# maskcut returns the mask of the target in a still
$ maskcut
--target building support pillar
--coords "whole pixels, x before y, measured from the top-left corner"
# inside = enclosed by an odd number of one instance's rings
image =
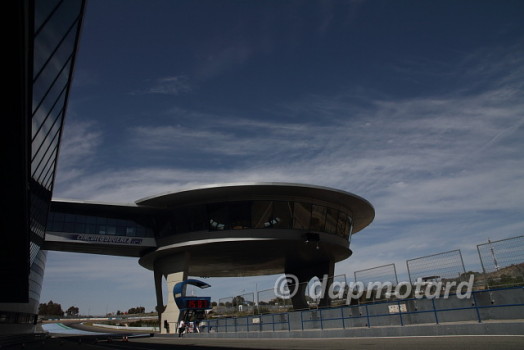
[[[316,263],[313,265],[296,265],[286,266],[285,275],[292,275],[296,276],[299,285],[297,287],[294,282],[288,283],[288,287],[291,292],[296,291],[291,298],[294,310],[307,309],[309,308],[305,294],[308,282],[314,277],[318,277],[322,283],[325,276],[326,278],[325,288],[323,297],[319,300],[319,307],[328,307],[331,303],[329,296],[329,290],[333,282],[334,268],[334,261],[326,261],[324,262]]]
[[[189,254],[187,253],[162,258],[155,261],[154,270],[155,284],[157,303],[157,308],[159,316],[161,334],[173,334],[177,332],[177,328],[180,316],[180,311],[177,306],[174,298],[173,289],[176,284],[187,279],[188,270]],[[165,277],[167,282],[167,305],[163,305],[162,284],[162,277]]]

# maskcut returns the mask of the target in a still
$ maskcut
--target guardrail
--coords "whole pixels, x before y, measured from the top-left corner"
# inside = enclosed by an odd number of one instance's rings
[[[223,318],[206,320],[206,327],[201,331],[212,332],[251,332],[255,331],[259,332],[270,331],[290,331],[289,313],[285,313],[258,315],[254,315],[243,317],[227,317]]]
[[[453,294],[446,299],[432,298],[412,299],[402,299],[391,301],[382,301],[356,305],[287,312],[283,313],[222,318],[207,320],[206,332],[223,332],[227,333],[238,332],[290,331],[318,329],[344,329],[356,327],[397,326],[420,324],[437,324],[449,322],[462,322],[475,321],[480,323],[489,320],[501,320],[522,319],[524,314],[524,287],[510,287],[477,291],[473,291],[470,299],[462,299]]]

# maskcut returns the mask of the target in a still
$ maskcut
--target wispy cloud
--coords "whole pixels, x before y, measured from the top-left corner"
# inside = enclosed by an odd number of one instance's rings
[[[249,45],[239,44],[232,44],[210,54],[207,54],[200,58],[198,68],[196,69],[195,76],[198,80],[206,80],[217,76],[227,71],[232,69],[236,66],[244,63],[249,59],[253,52],[253,50]]]
[[[232,118],[219,118],[219,120],[210,122],[204,125],[180,126],[173,126],[169,125],[148,127],[144,126],[131,128],[132,137],[143,139],[144,143],[140,147],[150,150],[177,150],[184,149],[192,153],[226,156],[248,156],[266,152],[267,156],[282,151],[290,152],[301,150],[305,148],[316,148],[321,147],[313,144],[310,137],[306,137],[309,128],[297,124],[273,125],[271,123],[249,122]],[[293,135],[292,139],[286,138]]]
[[[185,75],[181,75],[177,76],[169,76],[156,79],[154,81],[150,86],[143,90],[130,92],[132,95],[153,94],[167,95],[176,96],[178,95],[192,92],[194,88],[194,84],[191,83],[189,77]]]
[[[71,119],[66,122],[64,129],[63,141],[61,143],[56,184],[59,184],[81,176],[95,156],[99,146],[102,141],[103,135],[99,127],[96,123],[92,122],[79,121],[75,119]]]
[[[304,123],[289,121],[253,121],[243,118],[205,114],[176,110],[177,115],[183,114],[195,123],[184,125],[138,126],[130,128],[131,140],[141,140],[132,147],[152,152],[164,150],[186,152],[191,156],[199,152],[204,158],[237,159],[240,165],[232,169],[201,168],[191,169],[169,169],[157,163],[145,168],[111,170],[85,177],[81,181],[83,190],[74,197],[85,195],[100,199],[101,188],[112,188],[111,197],[129,201],[155,192],[141,193],[159,188],[158,192],[207,183],[253,180],[260,181],[282,181],[314,183],[343,188],[375,199],[379,218],[397,220],[429,214],[437,215],[458,210],[506,209],[518,207],[522,202],[517,182],[523,175],[522,157],[518,151],[524,131],[522,112],[524,108],[520,92],[514,91],[511,97],[502,98],[498,88],[475,95],[409,99],[398,101],[380,99],[373,101],[365,108],[355,108],[350,98],[343,94],[333,97],[318,97],[302,102],[302,114],[306,111],[318,117],[318,122]],[[117,195],[119,187],[126,189],[122,196]],[[63,193],[73,194],[72,189]]]

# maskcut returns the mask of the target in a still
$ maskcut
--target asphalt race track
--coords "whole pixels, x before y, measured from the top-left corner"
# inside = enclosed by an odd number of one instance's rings
[[[155,336],[151,337],[146,333],[135,339],[130,332],[127,342],[122,339],[127,333],[117,332],[91,333],[95,330],[103,331],[98,328],[90,327],[78,324],[67,324],[69,327],[80,330],[82,334],[75,336],[71,330],[66,334],[54,334],[52,338],[32,343],[10,347],[10,349],[38,349],[42,350],[51,349],[135,349],[139,350],[172,349],[219,350],[228,349],[322,349],[326,350],[359,349],[386,349],[390,350],[419,349],[425,350],[444,349],[524,349],[524,336],[498,336],[494,335],[478,336],[400,337],[368,338],[340,338],[310,339],[306,338],[296,339],[238,339],[188,338],[172,336]]]
[[[156,337],[132,339],[126,342],[121,340],[115,339],[110,342],[102,338],[98,339],[81,337],[51,338],[44,341],[27,344],[22,349],[38,349],[42,350],[53,349],[133,349],[141,350],[168,349],[222,350],[227,349],[327,349],[331,350],[352,349],[421,349],[425,350],[442,349],[524,349],[524,336],[446,336],[444,337],[418,337],[396,338],[341,338],[319,339],[199,339],[163,337]],[[9,348],[22,348],[21,346]]]

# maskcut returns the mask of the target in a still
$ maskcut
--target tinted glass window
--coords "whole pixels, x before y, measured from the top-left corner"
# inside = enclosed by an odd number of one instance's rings
[[[353,224],[352,219],[349,215],[347,218],[347,230],[348,240],[351,241],[353,229]]]
[[[312,208],[311,204],[299,202],[295,202],[294,210],[293,225],[293,229],[310,229],[311,212]]]
[[[252,204],[252,208],[251,212],[252,218],[252,228],[265,228],[270,226],[272,217],[273,207],[273,202],[269,201],[254,201]]]
[[[192,213],[193,221],[193,225],[192,227],[194,231],[207,230],[209,226],[209,222],[207,214],[206,206],[201,205],[203,206],[197,206],[193,207]]]
[[[98,228],[98,234],[104,235],[107,234],[107,229],[105,225],[99,225]]]
[[[341,236],[346,236],[347,231],[346,230],[347,216],[345,213],[341,212],[339,212],[339,214],[337,226],[337,234]]]
[[[107,223],[107,219],[104,217],[97,217],[97,224],[101,224],[105,225]]]
[[[230,225],[232,229],[246,229],[251,227],[251,202],[234,202],[229,204]]]
[[[324,231],[325,225],[326,213],[327,209],[323,206],[313,205],[312,208],[311,226],[311,230],[316,231]]]
[[[90,234],[94,234],[98,233],[96,231],[96,225],[92,224],[86,224],[86,229],[85,233]]]
[[[85,224],[81,223],[76,223],[75,226],[75,231],[73,232],[85,232]]]
[[[326,223],[325,228],[325,232],[332,233],[336,233],[337,226],[338,220],[338,211],[332,208],[327,208]]]
[[[175,232],[180,233],[185,232],[189,232],[191,227],[191,221],[190,212],[189,208],[180,208],[175,211],[175,216],[174,214],[175,220],[174,219],[175,225]]]
[[[135,236],[136,234],[136,228],[134,227],[126,227],[126,235],[129,236]]]
[[[229,229],[228,223],[229,221],[229,207],[223,203],[217,203],[208,205],[209,220],[210,230],[220,230]]]
[[[293,202],[275,201],[273,204],[273,214],[271,220],[270,220],[272,224],[271,227],[278,228],[282,228],[287,229],[292,227],[293,217]]]

